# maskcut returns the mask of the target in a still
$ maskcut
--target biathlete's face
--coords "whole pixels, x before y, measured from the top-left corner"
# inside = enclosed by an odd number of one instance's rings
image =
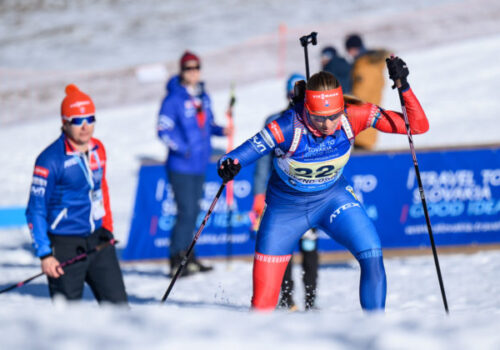
[[[334,133],[337,129],[341,119],[343,115],[343,111],[327,116],[321,115],[317,115],[307,111],[309,118],[316,129],[325,135],[330,135]]]
[[[199,83],[200,81],[200,75],[201,77],[200,70],[201,68],[198,62],[194,60],[191,60],[186,62],[182,68],[181,75],[182,73],[182,79],[185,83],[185,84],[189,86],[193,86]]]
[[[95,122],[95,116],[91,115],[92,116],[82,116],[84,117],[76,116],[68,119],[64,121],[63,128],[66,135],[72,142],[78,146],[84,146],[88,144],[93,135]]]

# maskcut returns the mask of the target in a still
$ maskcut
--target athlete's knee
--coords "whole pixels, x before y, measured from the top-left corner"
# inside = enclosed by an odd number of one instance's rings
[[[385,270],[383,262],[383,256],[381,248],[375,248],[360,252],[356,254],[356,258],[359,262],[362,274],[367,274],[367,278],[368,277],[373,280],[379,280],[385,278]]]
[[[282,281],[286,268],[291,257],[291,255],[266,255],[256,252],[254,260],[253,275],[253,287],[252,308],[257,310],[266,311],[272,310],[277,306]]]
[[[371,248],[373,249],[369,249],[358,252],[355,255],[356,259],[359,261],[371,258],[378,258],[383,256],[382,249],[380,248]]]

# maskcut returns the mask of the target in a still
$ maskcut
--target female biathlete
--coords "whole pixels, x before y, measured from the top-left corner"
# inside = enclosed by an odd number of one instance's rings
[[[220,160],[218,172],[225,182],[234,178],[240,169],[272,151],[276,154],[266,196],[266,207],[257,236],[253,270],[253,287],[252,308],[259,310],[270,310],[275,308],[278,301],[282,279],[290,257],[302,234],[311,228],[319,228],[345,247],[355,256],[361,267],[360,296],[361,307],[365,310],[381,310],[385,309],[386,289],[386,280],[380,240],[373,224],[354,194],[352,187],[341,174],[349,158],[355,136],[366,128],[373,127],[383,132],[406,134],[406,127],[401,113],[385,110],[375,105],[358,101],[343,95],[339,82],[334,76],[326,72],[318,72],[307,81],[304,99],[285,112],[283,116],[267,125],[264,129],[225,156]],[[399,57],[387,59],[390,78],[401,83],[399,88],[402,92],[412,134],[425,133],[429,128],[426,116],[406,79],[409,72],[404,62]]]

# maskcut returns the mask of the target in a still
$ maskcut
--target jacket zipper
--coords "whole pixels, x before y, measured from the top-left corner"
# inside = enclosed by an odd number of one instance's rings
[[[64,218],[67,218],[67,214],[68,208],[65,208],[61,210],[53,222],[50,228],[51,228],[52,231],[55,230],[60,221]]]

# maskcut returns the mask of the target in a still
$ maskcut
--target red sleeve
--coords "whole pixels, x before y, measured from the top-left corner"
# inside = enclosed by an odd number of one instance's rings
[[[373,127],[383,132],[392,133],[406,134],[406,129],[403,114],[398,112],[383,109],[373,104],[367,103],[360,105],[348,105],[346,110],[350,122],[356,135],[366,128]],[[428,120],[419,102],[410,88],[403,93],[404,100],[412,134],[418,134],[425,133],[429,128]]]
[[[105,149],[102,143],[99,140],[95,139],[93,141],[99,145],[97,150],[101,164],[103,172],[101,184],[101,190],[102,190],[104,206],[106,214],[102,219],[102,226],[109,231],[113,232],[113,225],[112,214],[110,204],[109,190],[106,178],[106,170],[107,162]]]

